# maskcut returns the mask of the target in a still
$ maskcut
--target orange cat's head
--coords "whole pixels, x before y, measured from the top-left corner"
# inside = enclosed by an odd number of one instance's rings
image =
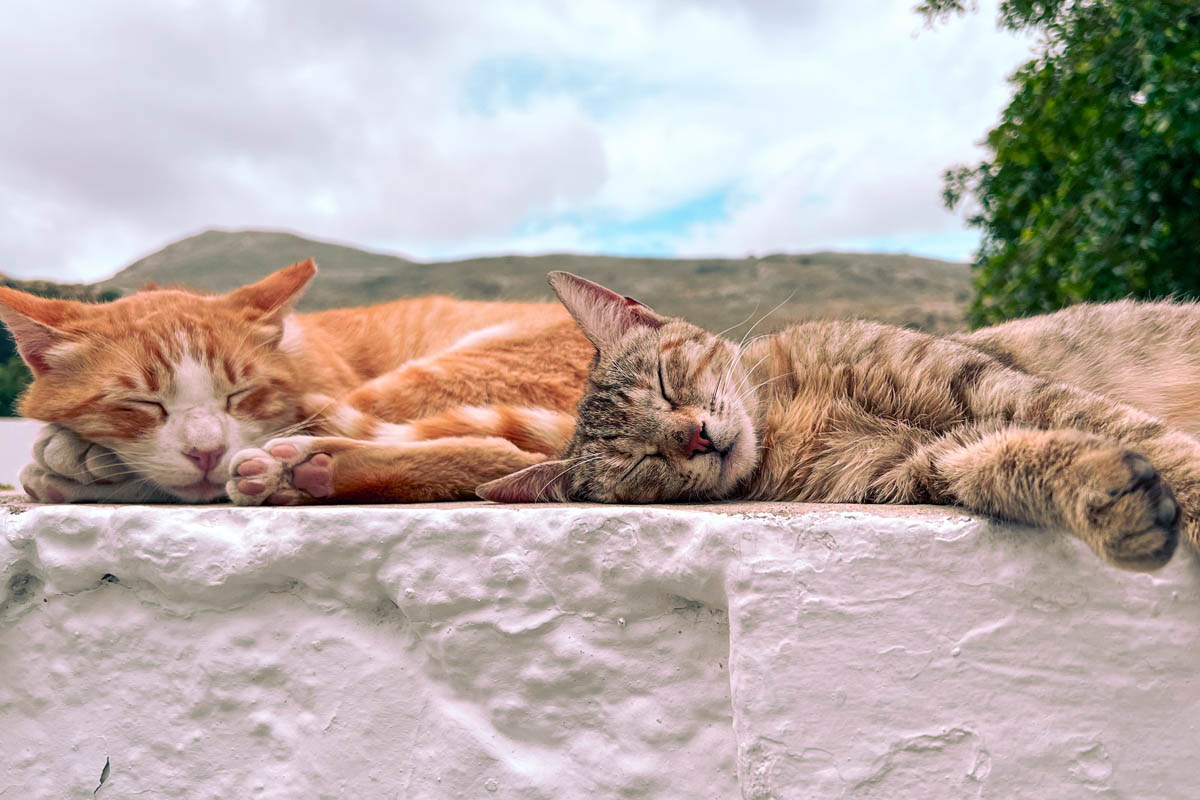
[[[0,315],[35,377],[19,404],[22,415],[63,426],[85,438],[111,448],[140,476],[184,501],[213,500],[223,495],[232,456],[240,449],[259,445],[282,428],[298,421],[300,391],[291,350],[296,337],[286,315],[317,270],[312,259],[286,267],[258,282],[224,295],[207,295],[185,290],[148,289],[105,305],[46,299],[0,286]]]

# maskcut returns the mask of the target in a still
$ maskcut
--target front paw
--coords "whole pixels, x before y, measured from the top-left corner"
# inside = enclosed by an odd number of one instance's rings
[[[1141,455],[1128,451],[1103,450],[1082,457],[1079,464],[1089,479],[1081,498],[1081,521],[1091,535],[1100,554],[1112,563],[1123,568],[1138,570],[1156,569],[1169,561],[1177,545],[1180,511],[1172,492],[1153,465]]]
[[[20,472],[19,479],[27,494],[35,501],[45,503],[170,503],[179,501],[172,495],[143,480],[125,480],[119,483],[101,483],[81,484],[47,470],[39,464],[30,463]]]
[[[30,463],[20,471],[19,480],[26,493],[37,503],[69,503],[84,502],[91,498],[86,497],[86,486],[54,473],[37,463]]]
[[[36,463],[45,470],[69,482],[82,485],[119,483],[127,481],[134,477],[132,470],[110,449],[82,438],[73,432],[58,425],[51,424],[44,427],[34,444],[33,455]]]
[[[330,497],[333,493],[333,455],[317,450],[320,440],[314,437],[294,436],[270,441],[262,449],[254,448],[241,451],[234,456],[230,465],[233,478],[226,484],[226,490],[232,502],[239,505],[291,505],[307,503]]]

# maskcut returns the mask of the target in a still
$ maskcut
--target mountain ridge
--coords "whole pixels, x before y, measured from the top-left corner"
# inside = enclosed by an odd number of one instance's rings
[[[98,291],[129,293],[150,282],[160,285],[184,285],[208,291],[227,291],[293,262],[313,256],[321,270],[298,306],[302,311],[373,303],[407,296],[446,294],[472,300],[531,300],[552,298],[544,274],[557,268],[573,272],[632,296],[665,313],[683,316],[710,329],[721,330],[780,304],[767,328],[811,317],[863,317],[942,333],[965,327],[963,308],[970,296],[969,265],[905,255],[836,253],[782,254],[743,258],[651,258],[570,254],[488,256],[447,261],[424,262],[313,239],[292,232],[255,230],[209,230],[180,240],[134,262],[111,277],[91,285]]]

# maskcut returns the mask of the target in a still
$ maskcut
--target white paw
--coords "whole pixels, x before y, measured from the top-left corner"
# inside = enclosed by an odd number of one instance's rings
[[[253,448],[240,451],[233,457],[230,467],[233,477],[226,485],[226,490],[232,502],[239,505],[291,505],[330,497],[332,493],[332,455],[313,450],[319,439],[313,437],[296,436],[272,440],[261,448]]]
[[[118,483],[102,483],[82,484],[49,471],[39,464],[32,462],[23,468],[19,475],[19,479],[26,493],[36,502],[47,503],[150,503],[178,502],[174,497],[142,481],[125,481]]]
[[[58,425],[50,424],[43,428],[34,444],[33,455],[36,463],[46,471],[70,482],[81,485],[121,483],[134,478],[134,473],[112,450],[82,438],[73,432]]]
[[[29,463],[19,472],[19,480],[26,493],[36,502],[45,503],[62,503],[83,502],[85,486],[49,471],[37,463]]]

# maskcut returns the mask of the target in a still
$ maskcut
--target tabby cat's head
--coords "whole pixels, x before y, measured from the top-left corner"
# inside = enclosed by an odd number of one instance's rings
[[[753,471],[758,459],[752,394],[746,390],[746,373],[737,358],[737,346],[683,320],[663,316],[636,301],[565,272],[553,272],[549,277],[552,287],[598,351],[580,404],[574,438],[564,460],[548,461],[479,487],[480,496],[501,502],[561,501],[656,502],[727,497]]]
[[[205,295],[185,290],[148,289],[105,305],[42,298],[0,286],[0,314],[34,376],[20,403],[22,415],[63,426],[86,439],[112,448],[136,475],[184,501],[206,501],[223,496],[232,456],[240,449],[260,444],[280,428],[297,421],[300,393],[285,326],[285,316],[317,269],[311,260],[287,267],[254,284],[221,296]]]

